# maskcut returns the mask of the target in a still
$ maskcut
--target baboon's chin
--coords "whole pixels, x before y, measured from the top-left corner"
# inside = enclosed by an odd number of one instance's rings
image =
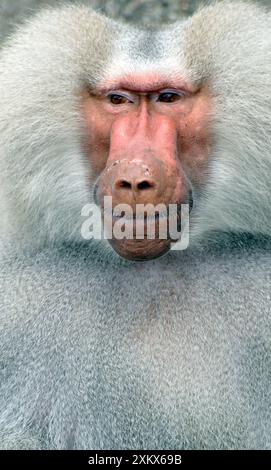
[[[160,257],[169,251],[171,244],[170,240],[161,240],[157,239],[153,240],[117,240],[113,239],[108,241],[109,242],[118,255],[129,260],[134,261],[145,261],[154,259]]]

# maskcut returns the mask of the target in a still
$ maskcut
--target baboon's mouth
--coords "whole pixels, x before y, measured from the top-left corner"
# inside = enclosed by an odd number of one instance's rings
[[[103,219],[104,233],[105,237],[117,253],[123,257],[132,260],[147,260],[156,258],[161,256],[170,250],[171,244],[179,240],[182,227],[182,208],[184,204],[189,205],[189,214],[193,207],[193,196],[192,189],[189,190],[186,200],[183,202],[173,202],[158,211],[155,205],[146,209],[146,206],[140,205],[141,207],[136,206],[136,210],[125,211],[120,207],[115,208],[111,206],[108,208],[104,207],[104,199],[99,200],[97,196],[98,184],[98,180],[94,187],[94,200],[101,210]],[[174,227],[174,236],[172,236],[171,227]]]
[[[132,214],[129,218],[123,214],[115,215],[104,212],[103,214],[105,235],[114,250],[121,256],[130,260],[134,260],[143,261],[153,259],[161,256],[170,250],[171,244],[179,239],[180,236],[172,237],[170,229],[171,224],[173,224],[177,232],[181,232],[182,219],[181,216],[181,205],[179,205],[174,217],[169,214],[168,210],[160,214],[154,214],[150,216],[147,214]],[[113,235],[108,237],[108,229],[111,231],[109,235]]]

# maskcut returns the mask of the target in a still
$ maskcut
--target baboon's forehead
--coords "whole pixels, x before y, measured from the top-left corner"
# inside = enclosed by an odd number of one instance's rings
[[[130,35],[127,39],[127,52],[131,58],[135,57],[142,60],[155,61],[164,59],[173,53],[175,55],[181,52],[182,38],[184,30],[181,23],[177,23],[163,28],[160,30],[151,30],[145,29]]]
[[[144,31],[137,37],[132,37],[127,43],[128,49],[127,47],[127,52],[131,58],[136,58],[139,60],[153,60],[153,61],[161,59],[163,55],[163,45],[161,41],[161,36],[158,32],[152,31]]]
[[[137,30],[123,31],[121,35],[117,38],[112,49],[112,54],[108,62],[108,66],[106,72],[106,77],[111,77],[142,72],[145,73],[158,71],[163,72],[173,73],[177,70],[180,71],[185,70],[184,62],[182,59],[182,51],[184,31],[181,23],[170,25],[160,30]]]

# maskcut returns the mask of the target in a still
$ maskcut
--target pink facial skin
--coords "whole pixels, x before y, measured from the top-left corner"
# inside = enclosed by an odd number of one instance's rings
[[[211,111],[211,100],[207,88],[197,89],[181,80],[170,80],[155,74],[145,76],[126,76],[114,81],[100,84],[95,90],[86,90],[82,95],[82,108],[86,131],[84,147],[89,159],[92,170],[99,178],[98,195],[101,207],[103,207],[103,196],[112,196],[113,207],[122,203],[129,204],[135,212],[136,204],[180,204],[186,201],[188,193],[188,179],[195,185],[201,185],[208,160],[210,143],[208,133],[208,127]],[[123,256],[134,259],[145,259],[158,256],[169,249],[170,240],[113,240],[113,247]]]

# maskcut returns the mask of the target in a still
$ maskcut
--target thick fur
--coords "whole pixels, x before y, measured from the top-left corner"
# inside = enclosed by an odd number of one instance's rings
[[[85,8],[73,7],[43,12],[18,31],[2,49],[0,63],[0,188],[1,232],[0,255],[0,445],[4,448],[112,449],[117,448],[173,449],[178,448],[271,448],[270,383],[271,352],[270,285],[270,241],[266,238],[224,236],[185,253],[173,252],[163,259],[143,264],[129,263],[104,250],[104,242],[83,244],[80,235],[82,205],[92,200],[92,180],[81,144],[84,127],[80,115],[79,92],[87,84],[133,71],[163,71],[171,75],[182,73],[185,78],[207,86],[213,98],[213,107],[210,112],[211,152],[205,187],[194,189],[195,207],[192,218],[192,241],[201,240],[211,231],[223,230],[271,235],[270,217],[271,133],[271,33],[270,14],[254,5],[233,2],[204,8],[190,19],[156,30],[142,30],[114,22]]]
[[[194,449],[271,448],[271,388],[270,381],[271,359],[270,276],[270,241],[248,239],[242,242],[223,238],[218,244],[187,252],[173,252],[159,260],[146,263],[133,263],[105,258],[103,250],[93,250],[91,245],[44,250],[37,255],[16,259],[8,254],[1,258],[0,287],[2,293],[0,331],[1,378],[0,383],[0,446],[6,448],[107,449]]]

